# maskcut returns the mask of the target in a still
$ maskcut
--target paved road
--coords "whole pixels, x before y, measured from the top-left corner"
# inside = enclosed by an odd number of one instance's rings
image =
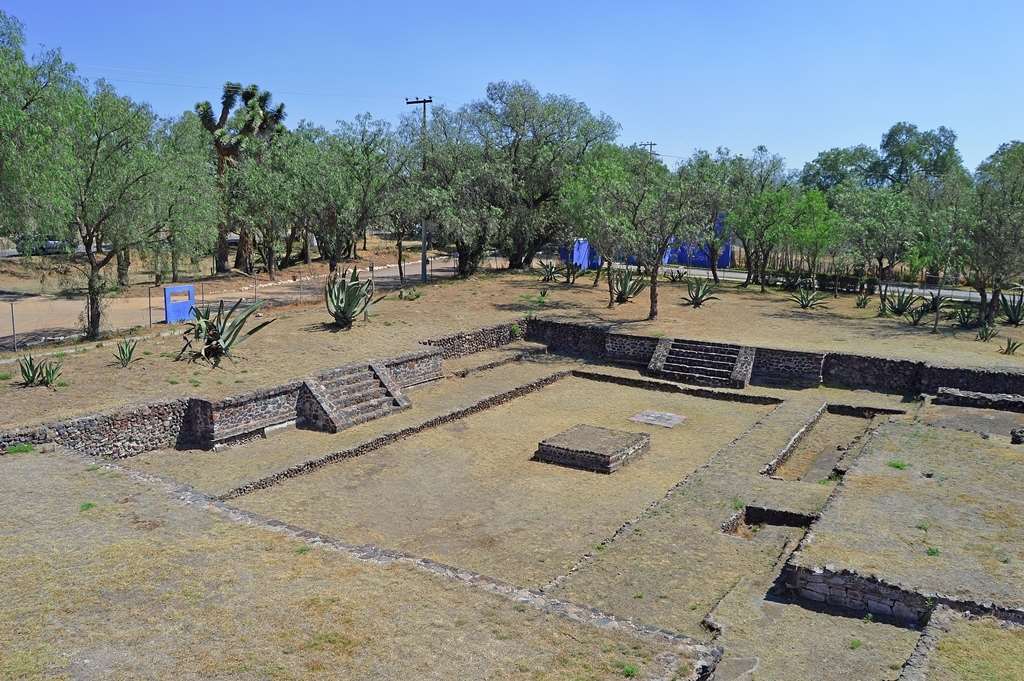
[[[942,295],[950,298],[967,301],[980,301],[980,296],[976,291],[952,290],[943,289]],[[746,280],[746,273],[733,270],[718,270],[719,278],[726,281],[741,282]],[[935,289],[930,289],[919,287],[911,287],[905,284],[895,284],[890,288],[897,288],[910,289],[914,294],[924,296],[935,293]],[[679,269],[684,269],[693,275],[703,277],[711,277],[710,269],[694,267],[680,267]],[[672,265],[667,269],[675,269]]]

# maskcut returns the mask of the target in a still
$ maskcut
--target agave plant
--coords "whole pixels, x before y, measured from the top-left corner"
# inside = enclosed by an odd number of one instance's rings
[[[256,303],[235,316],[243,300],[239,299],[225,314],[224,301],[220,301],[216,314],[212,314],[209,308],[202,310],[192,307],[193,318],[183,335],[184,345],[175,360],[180,360],[187,357],[192,362],[203,360],[217,368],[223,358],[233,359],[233,351],[243,341],[269,325],[273,320],[264,321],[242,335],[242,331],[249,317],[262,307],[262,302]]]
[[[711,300],[716,300],[718,297],[712,294],[718,289],[712,280],[699,278],[689,278],[687,281],[687,287],[688,293],[683,298],[684,303],[698,309],[705,303]]]
[[[620,304],[625,303],[639,295],[647,286],[646,280],[641,272],[628,267],[613,270],[612,280],[611,284],[615,302]]]
[[[802,287],[790,295],[790,299],[797,303],[801,309],[811,309],[817,307],[827,307],[825,301],[828,297],[827,294],[807,288]]]
[[[675,269],[669,269],[664,271],[664,275],[667,281],[674,283],[679,283],[685,281],[688,277],[687,270],[679,268]]]
[[[1006,337],[1006,345],[998,350],[1001,354],[1008,355],[1015,355],[1017,350],[1021,347],[1022,343],[1011,339]]]
[[[905,313],[905,318],[914,326],[919,326],[926,316],[932,312],[929,302],[925,301]]]
[[[997,327],[991,324],[985,323],[978,330],[976,340],[984,342],[989,342],[999,334],[999,331]]]
[[[857,296],[855,303],[858,309],[863,309],[867,308],[871,300],[871,296],[867,293],[862,293]]]
[[[127,368],[135,359],[134,354],[138,343],[138,339],[132,338],[124,338],[117,343],[114,355],[116,364],[123,368]]]
[[[1024,319],[1024,293],[1006,295],[1001,293],[1000,299],[1002,312],[1007,324],[1014,326],[1020,326]]]
[[[906,289],[898,289],[895,294],[889,294],[887,290],[883,295],[883,304],[885,307],[885,312],[894,316],[901,317],[905,315],[919,303],[924,299]]]
[[[540,265],[541,277],[542,275],[541,283],[550,283],[556,281],[559,274],[559,267],[552,263],[542,263]]]
[[[353,268],[350,275],[346,277],[346,270],[342,271],[340,275],[336,272],[330,276],[326,283],[324,292],[327,309],[334,319],[334,324],[341,329],[349,329],[360,314],[367,314],[372,306],[381,300],[384,296],[373,300],[374,284],[372,279],[360,281],[357,270]]]
[[[37,361],[30,355],[19,358],[18,363],[22,379],[22,386],[27,387],[39,385],[50,387],[54,387],[57,382],[62,371],[62,362],[46,360]]]
[[[973,306],[969,304],[963,304],[955,308],[955,317],[957,325],[962,328],[967,329],[972,328],[977,325],[977,320]]]
[[[399,299],[407,301],[414,301],[420,298],[422,293],[418,287],[407,287],[400,290],[398,295]]]
[[[951,298],[935,293],[929,293],[929,297],[926,299],[924,304],[927,306],[927,312],[932,313],[940,312],[948,307],[951,302]]]

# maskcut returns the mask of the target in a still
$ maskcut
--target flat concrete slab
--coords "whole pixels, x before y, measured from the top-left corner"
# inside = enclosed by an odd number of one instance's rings
[[[583,424],[578,425],[540,442],[535,457],[539,461],[602,473],[613,473],[631,460],[650,449],[650,435],[643,433],[633,433]]]
[[[650,425],[672,428],[684,421],[685,417],[673,413],[645,410],[629,418],[629,420]]]

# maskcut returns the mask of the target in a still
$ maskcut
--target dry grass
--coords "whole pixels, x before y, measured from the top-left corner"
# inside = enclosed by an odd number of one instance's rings
[[[636,515],[757,419],[768,408],[702,399],[569,378],[509,403],[421,434],[359,458],[336,463],[313,473],[237,499],[231,503],[348,541],[398,548],[522,584],[541,584],[565,572],[580,557]],[[651,434],[651,450],[612,475],[603,475],[531,461],[539,441],[580,423]],[[635,423],[627,418],[645,409],[682,414],[687,420],[672,430]]]
[[[811,482],[827,481],[834,465],[854,439],[864,434],[871,425],[871,420],[855,417],[826,413],[819,419],[777,471],[778,476],[785,480],[805,480]]]
[[[660,320],[646,322],[646,301],[642,298],[608,311],[604,292],[582,281],[573,287],[540,285],[536,276],[502,273],[484,274],[466,282],[438,282],[422,288],[423,295],[418,301],[399,301],[394,293],[379,306],[371,324],[359,324],[349,332],[335,334],[321,326],[329,319],[319,304],[278,308],[266,313],[278,321],[242,346],[240,363],[220,370],[171,362],[167,355],[177,354],[181,341],[176,337],[147,340],[138,347],[142,361],[125,371],[111,368],[110,348],[96,348],[66,357],[65,379],[71,384],[57,392],[19,389],[11,383],[0,386],[0,399],[13,405],[0,416],[0,427],[45,420],[124,404],[128,400],[147,400],[177,395],[223,396],[249,389],[277,384],[321,369],[361,359],[391,355],[414,348],[417,340],[521,317],[532,309],[523,297],[548,288],[548,301],[539,313],[590,321],[611,321],[619,332],[724,341],[745,344],[808,350],[857,352],[967,365],[993,365],[1022,368],[1021,359],[997,354],[996,344],[975,342],[973,332],[958,331],[946,323],[938,336],[899,320],[876,318],[871,310],[857,310],[852,296],[842,297],[825,310],[799,310],[781,292],[762,294],[733,287],[722,288],[719,301],[697,310],[679,305],[680,285],[663,284]],[[1024,330],[1002,327],[1002,335],[1024,340]]]
[[[1010,607],[1024,607],[1024,540],[1019,521],[1024,508],[1019,492],[1024,486],[1024,456],[1004,438],[983,439],[979,434],[914,424],[885,424],[846,477],[840,495],[815,528],[815,538],[797,556],[798,563],[810,566],[831,565],[881,577],[916,591],[939,593]]]
[[[20,500],[7,508],[0,541],[0,679],[68,678],[301,679],[309,678],[424,679],[480,678],[531,679],[621,678],[622,665],[633,664],[645,675],[660,650],[625,637],[574,624],[464,586],[402,568],[364,563],[269,532],[222,521],[211,513],[171,502],[164,494],[70,458],[34,454],[0,459],[0,497]]]
[[[930,661],[928,678],[933,681],[1024,681],[1024,627],[1002,627],[997,621],[990,619],[973,620],[958,618],[951,625],[949,631],[940,638],[936,651]]]

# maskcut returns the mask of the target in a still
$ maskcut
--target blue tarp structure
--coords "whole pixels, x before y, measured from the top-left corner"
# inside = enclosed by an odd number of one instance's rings
[[[190,320],[192,317],[192,309],[195,304],[195,290],[193,285],[179,285],[163,288],[164,296],[165,318],[167,324]],[[177,294],[187,294],[187,299],[174,301],[173,298]]]
[[[570,245],[560,247],[559,251],[559,255],[563,263],[570,262],[588,269],[597,269],[601,264],[601,258],[596,249],[591,247],[587,239],[577,238]]]

